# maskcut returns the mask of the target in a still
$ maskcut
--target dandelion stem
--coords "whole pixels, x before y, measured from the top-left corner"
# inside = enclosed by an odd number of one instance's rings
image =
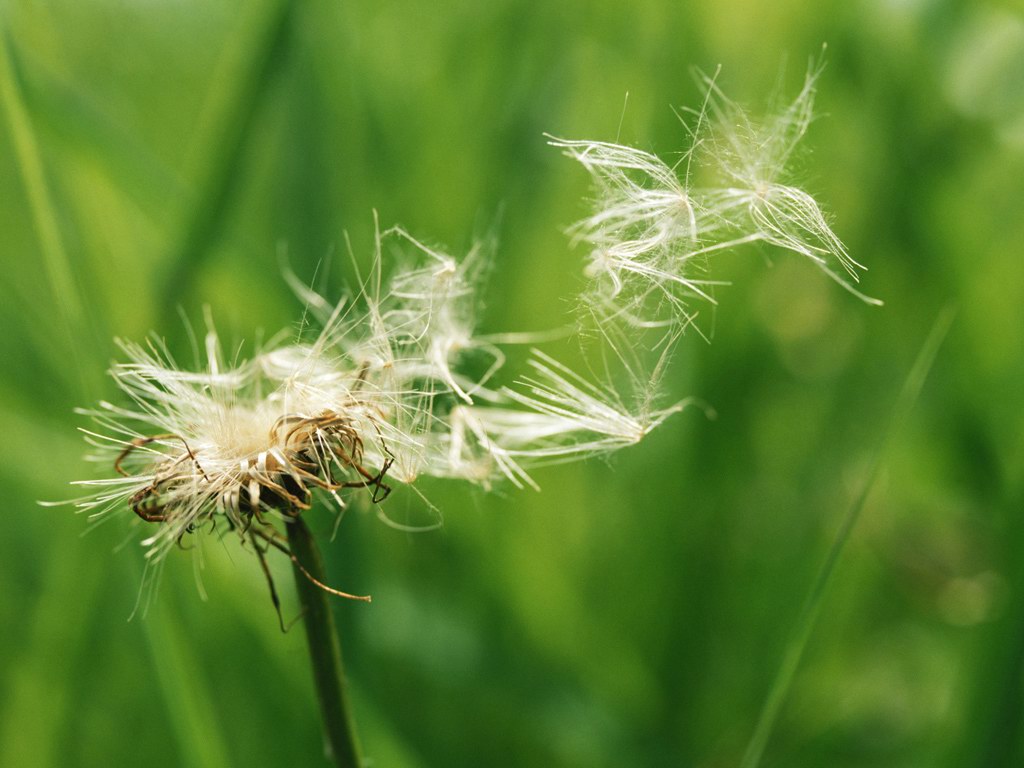
[[[293,569],[306,632],[315,685],[321,711],[328,755],[339,768],[359,768],[362,764],[360,747],[350,704],[342,660],[340,642],[330,609],[328,594],[311,582],[301,571],[298,565],[293,563]],[[301,519],[295,519],[286,526],[291,550],[297,559],[313,577],[322,582],[326,581],[321,555],[308,527]]]
[[[827,590],[849,537],[867,501],[890,445],[914,405],[941,345],[954,318],[955,310],[951,305],[939,313],[901,389],[888,424],[874,453],[863,481],[844,518],[798,618],[777,673],[764,703],[753,735],[742,760],[741,768],[757,768],[817,620]]]

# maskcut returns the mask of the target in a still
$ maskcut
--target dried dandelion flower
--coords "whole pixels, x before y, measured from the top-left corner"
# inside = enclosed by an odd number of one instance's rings
[[[269,546],[284,552],[301,568],[270,521],[296,516],[311,507],[315,491],[321,491],[345,505],[338,492],[347,488],[370,488],[375,498],[386,497],[388,460],[367,462],[366,439],[378,417],[374,403],[360,397],[358,389],[333,381],[328,389],[319,385],[314,377],[294,377],[266,393],[258,359],[224,371],[217,334],[211,330],[206,336],[207,370],[195,373],[178,370],[167,351],[153,341],[148,348],[128,343],[120,344],[130,361],[114,366],[112,375],[134,404],[125,408],[105,401],[89,413],[105,431],[86,431],[87,439],[98,449],[92,458],[110,462],[118,477],[78,482],[95,492],[75,503],[95,518],[128,507],[143,521],[156,525],[144,542],[150,562],[156,565],[171,547],[209,523],[212,529],[222,524],[252,545],[261,558]],[[347,597],[355,597],[318,583],[321,587]]]

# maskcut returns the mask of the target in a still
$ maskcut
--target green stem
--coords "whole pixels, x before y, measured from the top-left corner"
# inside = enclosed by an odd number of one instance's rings
[[[361,751],[352,714],[342,660],[339,639],[330,609],[328,594],[314,583],[293,562],[293,569],[299,599],[302,609],[314,679],[324,727],[328,756],[341,768],[358,768],[362,767]],[[302,520],[297,518],[286,525],[291,552],[309,575],[322,583],[326,581],[320,552],[308,527]]]

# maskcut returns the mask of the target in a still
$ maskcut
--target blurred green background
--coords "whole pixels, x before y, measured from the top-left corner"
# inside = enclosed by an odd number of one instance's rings
[[[542,133],[626,141],[673,158],[685,137],[670,107],[700,102],[689,67],[723,67],[719,82],[728,94],[759,109],[785,61],[784,94],[796,93],[808,58],[829,43],[817,111],[797,175],[829,208],[854,257],[871,267],[863,286],[886,306],[863,306],[798,257],[753,250],[719,258],[719,309],[703,315],[710,346],[693,333],[682,341],[667,387],[673,398],[696,394],[718,410],[714,422],[691,409],[615,459],[537,471],[543,491],[484,493],[439,483],[423,489],[445,515],[441,531],[413,535],[386,527],[368,510],[353,509],[329,544],[330,517],[313,515],[334,585],[375,596],[373,604],[335,602],[365,748],[374,765],[731,766],[739,764],[807,594],[886,430],[902,381],[941,309],[959,310],[918,402],[883,456],[882,471],[844,553],[764,757],[763,766],[1022,766],[1024,758],[1024,15],[996,5],[922,0],[651,2],[212,2],[208,0],[7,1],[0,4],[0,276],[0,469],[7,510],[0,551],[0,766],[323,764],[320,729],[301,628],[282,637],[254,557],[205,541],[205,602],[198,596],[189,552],[173,552],[148,617],[129,622],[144,563],[129,511],[84,536],[87,520],[34,502],[69,497],[68,481],[110,472],[86,465],[73,409],[116,394],[104,370],[115,357],[114,335],[138,340],[155,328],[178,350],[185,340],[179,305],[195,323],[208,303],[228,344],[286,328],[302,311],[281,278],[279,252],[306,278],[333,253],[329,286],[338,293],[346,279],[345,234],[364,260],[372,247],[373,213],[457,254],[492,228],[501,237],[483,329],[544,329],[564,324],[585,253],[571,250],[562,230],[585,212],[586,174],[546,145]],[[387,511],[395,520],[429,522],[415,500],[398,497]],[[280,590],[290,593],[287,563],[273,562]]]

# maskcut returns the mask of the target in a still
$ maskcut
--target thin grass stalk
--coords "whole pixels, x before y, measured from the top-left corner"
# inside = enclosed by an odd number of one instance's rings
[[[73,709],[74,701],[67,682],[83,677],[82,667],[95,662],[85,651],[101,612],[97,605],[101,593],[100,572],[86,556],[77,537],[67,534],[50,536],[44,549],[35,543],[39,556],[35,564],[39,594],[47,595],[18,617],[17,628],[20,642],[5,649],[5,662],[12,673],[5,675],[3,696],[0,700],[0,766],[37,765],[59,765],[64,725],[80,714]]]
[[[885,430],[874,453],[860,488],[847,511],[797,620],[780,665],[760,713],[758,721],[741,763],[741,768],[757,768],[800,663],[824,601],[826,592],[844,549],[869,497],[891,443],[911,410],[918,397],[940,347],[948,332],[955,315],[954,307],[946,307],[937,317],[902,387]]]
[[[190,210],[179,242],[172,256],[162,283],[164,287],[160,307],[161,328],[177,320],[177,303],[191,288],[197,278],[197,268],[219,232],[240,176],[238,169],[246,143],[264,96],[287,51],[289,35],[296,4],[293,0],[274,0],[254,42],[252,54],[239,82],[223,97],[231,102],[223,107],[218,134],[207,156],[206,175]]]
[[[93,392],[96,379],[82,361],[90,357],[82,353],[83,342],[91,344],[92,338],[85,329],[85,313],[59,223],[59,219],[46,173],[41,151],[31,117],[26,107],[8,33],[0,21],[0,112],[4,112],[12,142],[17,166],[27,197],[33,225],[41,249],[43,269],[53,295],[55,307],[66,339],[66,348],[76,364],[67,377],[68,384],[84,392]],[[61,373],[68,369],[62,366]]]
[[[33,223],[41,247],[44,268],[57,302],[57,308],[70,329],[76,327],[83,315],[81,300],[76,289],[68,255],[64,246],[38,143],[31,119],[25,107],[24,99],[9,48],[8,33],[0,27],[0,101],[4,106],[18,167],[27,195]]]
[[[173,600],[165,601],[140,623],[147,643],[168,716],[168,723],[180,750],[179,758],[186,764],[200,768],[228,768],[233,764],[218,721],[217,710],[204,676],[197,673],[200,665],[192,646],[178,630],[177,610]]]
[[[362,764],[360,746],[351,707],[342,659],[340,642],[330,609],[329,594],[314,584],[293,562],[293,570],[305,628],[316,690],[321,712],[328,755],[339,768],[359,768]],[[291,552],[313,578],[323,583],[327,581],[320,552],[308,527],[299,517],[286,525]]]

